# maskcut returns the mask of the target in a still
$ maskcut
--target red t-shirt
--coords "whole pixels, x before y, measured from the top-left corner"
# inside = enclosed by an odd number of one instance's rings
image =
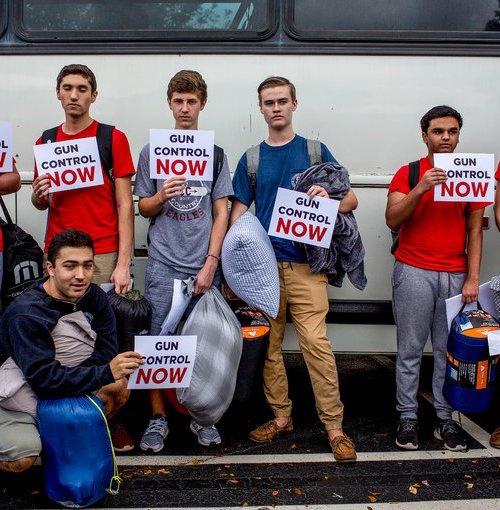
[[[104,180],[103,185],[52,193],[49,200],[49,210],[44,250],[46,253],[52,237],[60,231],[70,228],[77,229],[88,233],[94,241],[95,253],[99,254],[113,252],[118,250],[118,215],[113,184],[103,170]],[[134,175],[135,171],[128,141],[124,133],[114,128],[112,138],[113,172],[115,179],[122,177]],[[60,125],[57,134],[56,141],[65,141],[96,136],[98,122],[94,120],[89,127],[75,135],[69,135],[63,132]],[[39,175],[35,164],[34,179]],[[37,145],[41,143],[41,137],[36,141]]]
[[[423,195],[410,218],[399,230],[399,243],[395,255],[396,260],[417,267],[428,270],[454,272],[467,272],[466,237],[466,212],[484,208],[488,203],[434,202],[434,191],[430,190]],[[393,178],[389,187],[389,194],[393,192],[409,193],[409,165],[400,168]],[[420,159],[420,180],[426,171],[432,168],[430,161],[425,157]]]
[[[500,161],[499,161],[495,175],[495,179],[498,180],[500,180]]]

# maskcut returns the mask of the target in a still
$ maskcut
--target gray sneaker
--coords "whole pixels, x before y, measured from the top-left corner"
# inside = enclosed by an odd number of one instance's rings
[[[192,419],[190,426],[191,431],[198,437],[198,443],[203,446],[209,446],[213,444],[217,445],[221,443],[221,439],[220,435],[218,431],[214,425],[210,426],[202,426]]]
[[[169,432],[167,420],[164,416],[157,414],[150,419],[148,426],[142,437],[140,444],[140,448],[144,451],[151,450],[156,453],[163,449],[164,445],[164,441]]]

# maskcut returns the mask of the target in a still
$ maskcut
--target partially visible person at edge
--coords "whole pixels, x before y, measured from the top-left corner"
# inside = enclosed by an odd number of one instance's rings
[[[28,385],[29,391],[0,398],[0,471],[21,472],[33,465],[42,450],[36,423],[36,398],[49,399],[72,397],[94,391],[103,404],[107,418],[112,417],[127,400],[130,392],[126,389],[128,376],[143,362],[141,356],[134,352],[117,353],[117,342],[114,316],[105,293],[96,285],[91,283],[94,269],[94,255],[92,239],[86,233],[67,229],[55,235],[49,245],[46,266],[48,276],[40,283],[27,290],[8,306],[0,321],[0,371],[11,377],[18,366]],[[91,355],[82,362],[70,368],[62,365],[56,358],[57,345],[56,330],[64,328],[71,320],[86,324],[95,341]],[[85,334],[80,326],[79,334]],[[76,349],[78,339],[74,339]]]
[[[16,167],[15,161],[13,159],[12,163],[13,167],[12,172],[4,172],[0,173],[0,194],[2,196],[17,192],[21,188],[20,177]],[[3,252],[4,246],[2,229],[0,227],[0,289],[1,289],[3,278]],[[4,305],[0,302],[0,310],[2,310]]]
[[[51,193],[48,174],[39,172],[36,164],[33,185],[32,202],[38,210],[48,210],[48,216],[44,252],[47,252],[50,242],[54,235],[66,229],[73,228],[87,232],[93,240],[95,248],[93,283],[100,284],[110,282],[114,283],[115,291],[120,294],[128,291],[131,286],[130,266],[134,227],[134,212],[131,185],[131,178],[135,172],[128,141],[124,133],[114,128],[106,145],[111,147],[111,168],[106,168],[103,159],[101,165],[103,177],[103,184],[96,186]],[[99,123],[90,116],[91,105],[96,101],[98,95],[96,76],[86,65],[72,64],[63,67],[56,78],[56,94],[65,113],[65,120],[58,128],[53,142],[78,140],[82,138],[95,137],[99,134]],[[110,424],[114,447],[117,452],[132,450],[135,444],[123,424],[121,419],[118,415]],[[43,142],[41,137],[36,141],[37,146]]]
[[[139,211],[145,218],[154,218],[149,227],[149,252],[145,280],[145,295],[152,307],[151,335],[158,335],[171,307],[174,281],[195,277],[193,296],[186,314],[190,312],[201,295],[213,285],[219,285],[221,280],[219,265],[222,242],[228,225],[228,198],[232,193],[231,179],[227,159],[224,154],[221,170],[212,182],[188,180],[183,176],[170,177],[163,181],[150,178],[149,143],[140,152],[134,192],[139,198]],[[197,130],[199,116],[207,101],[207,86],[201,75],[197,71],[183,70],[173,76],[167,87],[167,102],[174,119],[174,128],[178,130]],[[167,420],[167,399],[178,412],[188,415],[188,410],[177,401],[175,390],[149,390],[152,409],[152,416],[140,442],[141,449],[156,452],[162,450],[169,430]],[[190,426],[200,445],[220,444],[221,438],[214,424],[204,427],[192,419]]]
[[[342,429],[343,415],[343,405],[340,399],[337,369],[330,341],[327,336],[326,317],[329,307],[327,290],[328,282],[325,273],[311,273],[304,253],[296,248],[291,241],[271,236],[271,241],[278,261],[280,280],[280,308],[276,319],[269,318],[271,324],[270,341],[264,368],[264,391],[275,418],[252,431],[249,436],[252,441],[265,442],[293,430],[292,413],[292,404],[288,394],[288,384],[282,353],[282,345],[286,323],[286,310],[288,304],[312,384],[319,416],[326,430],[335,459],[340,462],[356,461],[355,445]],[[259,173],[254,190],[247,169],[247,158],[244,154],[239,162],[233,179],[234,197],[231,214],[232,224],[255,202],[255,213],[264,228],[268,229],[278,187],[293,189],[292,177],[310,166],[306,139],[296,134],[293,127],[293,116],[298,104],[294,85],[286,78],[274,76],[266,79],[258,86],[258,97],[260,110],[268,127],[268,136],[260,145]],[[351,189],[340,203],[339,213],[345,213],[357,208],[357,199]],[[309,196],[329,197],[326,189],[314,184],[308,191]],[[321,144],[322,162],[336,161],[326,146]]]
[[[498,374],[495,383],[495,391],[493,403],[493,409],[495,425],[496,427],[493,431],[490,437],[490,445],[495,448],[500,448],[500,378]],[[496,226],[500,231],[500,162],[495,175],[496,182],[496,189],[494,209]]]
[[[389,186],[385,223],[392,229],[399,229],[399,243],[395,253],[395,263],[392,278],[394,315],[397,327],[397,356],[396,363],[397,411],[401,414],[397,430],[396,445],[403,449],[418,450],[417,395],[422,354],[427,338],[431,335],[434,363],[432,382],[435,410],[437,418],[434,434],[448,450],[467,450],[467,443],[462,430],[452,418],[453,409],[442,396],[446,367],[446,354],[448,334],[445,299],[461,293],[466,304],[478,299],[480,266],[482,249],[482,220],[485,203],[441,202],[434,200],[434,187],[445,182],[447,178],[445,171],[434,166],[434,153],[453,153],[458,144],[462,121],[460,113],[448,106],[435,106],[423,116],[420,122],[422,140],[427,148],[427,155],[419,160],[419,181],[412,190],[409,185],[409,165],[405,165],[396,172]]]

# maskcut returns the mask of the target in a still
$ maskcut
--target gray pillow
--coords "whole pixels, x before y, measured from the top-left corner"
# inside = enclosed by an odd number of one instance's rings
[[[225,237],[222,248],[221,259],[224,276],[229,286],[235,294],[249,305],[266,313],[274,319],[278,315],[280,295],[278,267],[273,248],[267,233],[257,218],[251,212],[246,212],[231,226]]]
[[[209,426],[217,423],[229,406],[233,397],[242,349],[242,333],[240,325],[236,317],[222,296],[215,287],[211,287],[200,299],[191,312],[182,330],[182,335],[193,335],[197,337],[196,357],[194,363],[191,381],[189,388],[178,388],[176,392],[179,402],[185,406],[195,421],[204,426]]]

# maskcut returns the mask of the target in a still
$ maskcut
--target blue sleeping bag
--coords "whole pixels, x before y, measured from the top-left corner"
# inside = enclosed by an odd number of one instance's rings
[[[79,397],[50,400],[38,400],[37,421],[42,443],[42,459],[47,495],[53,500],[64,506],[73,508],[86,507],[103,498],[107,492],[116,493],[119,487],[119,478],[103,405],[97,397],[84,395]]]

